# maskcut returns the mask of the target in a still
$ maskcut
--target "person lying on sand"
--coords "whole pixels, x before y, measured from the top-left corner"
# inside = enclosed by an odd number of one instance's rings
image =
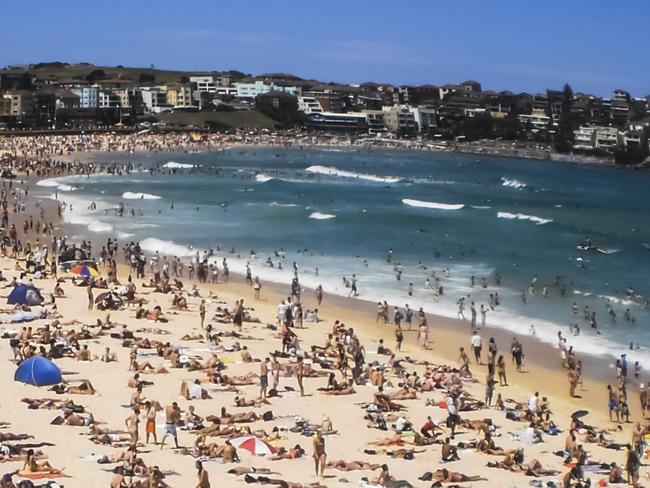
[[[270,458],[271,461],[275,461],[289,459],[291,460],[299,458],[305,454],[304,450],[298,443],[292,448],[288,449],[288,450],[283,447],[281,447],[275,455]]]
[[[443,469],[439,469],[433,474],[433,478],[439,481],[444,482],[461,482],[484,481],[488,481],[487,479],[479,476],[474,476],[466,475],[461,473],[449,471],[444,468]]]
[[[275,472],[267,468],[245,467],[236,467],[228,470],[227,473],[233,475],[237,476],[241,476],[247,474],[270,474],[279,475],[280,473]]]
[[[377,464],[368,463],[364,461],[353,461],[347,462],[343,460],[334,460],[327,462],[326,467],[329,468],[347,472],[347,471],[366,470],[375,470],[381,468],[381,465]]]
[[[77,386],[70,386],[61,384],[53,386],[50,390],[55,392],[58,394],[71,393],[69,394],[92,395],[97,393],[92,384],[89,380],[74,380],[81,383]]]
[[[247,400],[244,396],[236,395],[234,401],[236,407],[258,407],[262,405],[272,405],[269,401],[265,399],[261,399]]]

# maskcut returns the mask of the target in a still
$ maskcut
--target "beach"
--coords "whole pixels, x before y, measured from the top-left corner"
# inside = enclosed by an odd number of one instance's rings
[[[359,299],[326,292],[320,305],[308,276],[292,291],[289,280],[277,284],[263,278],[259,301],[243,274],[232,272],[224,282],[222,259],[236,261],[226,250],[212,260],[223,272],[216,283],[191,281],[187,275],[192,251],[185,258],[185,274],[177,277],[162,265],[166,255],[148,250],[142,279],[128,266],[130,247],[120,239],[112,268],[100,263],[96,270],[117,295],[131,302],[108,312],[88,309],[87,286],[76,286],[71,279],[74,274],[58,269],[62,297],[56,298],[57,318],[50,302],[57,281],[54,276],[40,278],[31,271],[20,278],[19,269],[55,237],[73,235],[81,225],[58,220],[57,201],[31,197],[13,189],[5,194],[8,207],[26,201],[26,208],[8,217],[19,229],[28,216],[53,223],[52,232],[17,234],[22,246],[15,259],[6,257],[0,261],[5,286],[14,276],[24,282],[32,279],[43,295],[44,305],[30,308],[50,314],[21,325],[7,323],[17,310],[6,304],[1,316],[5,339],[0,344],[0,358],[7,366],[0,380],[2,422],[7,422],[0,433],[31,434],[30,442],[55,444],[40,447],[50,464],[70,477],[54,478],[67,487],[108,486],[118,476],[111,472],[116,466],[136,472],[124,481],[135,486],[158,465],[170,486],[193,486],[197,477],[194,461],[202,459],[213,486],[241,486],[262,482],[261,475],[295,486],[347,486],[367,478],[372,486],[410,486],[390,484],[399,479],[416,486],[432,486],[422,475],[441,469],[486,479],[447,482],[468,486],[528,486],[532,479],[560,483],[569,469],[564,460],[577,461],[582,470],[568,486],[576,486],[577,478],[590,478],[593,486],[610,475],[612,461],[624,466],[628,457],[625,447],[615,450],[612,443],[624,445],[633,440],[634,421],[644,422],[631,366],[626,382],[601,358],[579,353],[583,374],[574,398],[569,397],[569,379],[558,348],[538,340],[523,326],[521,333],[493,326],[475,327],[483,342],[481,361],[486,364],[488,339],[495,338],[499,355],[503,353],[509,386],[495,385],[494,396],[502,394],[504,409],[483,406],[489,367],[474,360],[470,322],[427,313],[427,349],[418,344],[418,314],[410,327],[403,322],[404,345],[396,351],[393,303],[387,311],[388,323],[377,319],[377,303],[365,299],[363,287]],[[237,448],[240,463],[223,462],[225,456],[213,456],[228,438],[237,439],[244,431],[205,438],[219,445],[207,451],[197,441],[199,429],[179,431],[179,444],[187,449],[173,449],[169,436],[164,447],[144,441],[146,417],[142,408],[136,445],[138,460],[117,459],[129,446],[134,388],[127,386],[135,373],[131,359],[136,359],[136,370],[148,362],[140,377],[153,383],[142,388],[140,407],[147,400],[158,402],[164,410],[156,414],[158,441],[165,430],[165,409],[177,401],[184,419],[191,404],[207,427],[207,416],[233,418],[218,411],[224,406],[230,414],[256,413],[235,426],[246,426],[276,449],[301,445],[306,451],[301,457],[274,461]],[[32,327],[31,335],[20,342],[39,345],[46,322],[53,336],[54,319],[60,322],[59,342],[70,348],[70,356],[53,359],[70,386],[88,379],[95,394],[58,393],[13,381],[11,338],[19,337],[23,327]],[[113,443],[95,444],[89,439],[89,426],[54,425],[50,422],[68,408],[29,408],[24,399],[73,399],[98,428],[120,431]],[[236,408],[236,396],[250,401],[259,398],[261,363],[277,351],[289,352],[276,355],[283,367],[276,393],[265,404]],[[327,461],[364,461],[358,470],[325,469],[322,479],[314,471],[312,430],[328,430],[329,418],[334,432],[324,436]],[[455,398],[468,409],[458,413],[466,424],[459,426],[451,443],[457,447],[460,460],[441,462],[441,443],[451,434],[447,404]],[[625,385],[619,400],[629,402],[630,423],[610,422],[606,384]],[[278,320],[278,305],[287,298],[304,311],[318,309],[318,322]],[[211,399],[188,399],[180,394],[183,380],[190,386],[196,379]],[[314,377],[304,376],[305,396],[301,396],[296,375],[298,358],[307,358]],[[233,311],[241,298],[248,315],[238,336],[233,337]],[[525,353],[521,372],[517,372],[511,353],[513,335]],[[92,259],[101,257],[99,250],[116,228],[94,235]],[[376,412],[392,402],[405,406],[404,410],[383,412],[387,430],[380,429]],[[575,447],[565,451],[571,425],[588,458]],[[208,341],[199,316],[203,305],[206,322],[220,335]],[[316,426],[305,435],[290,430],[300,418]],[[430,415],[436,440],[422,440],[421,430]],[[386,464],[393,480],[374,484],[382,469],[368,466]],[[363,348],[362,370],[354,372],[356,339]],[[525,459],[511,464],[506,453],[524,448]],[[22,460],[3,461],[4,473],[22,468]],[[250,471],[248,480],[227,473],[232,467]],[[247,384],[233,386],[214,379],[225,375]],[[88,347],[90,360],[80,360],[76,344]],[[116,362],[101,361],[107,346],[116,357]],[[459,348],[464,347],[472,362],[464,367]],[[486,447],[486,431],[492,433],[495,446]],[[56,243],[49,258],[64,251]],[[396,352],[396,358],[380,352],[381,347]],[[132,275],[133,295],[124,287]],[[224,420],[219,430],[227,431],[232,425]],[[542,477],[536,458],[549,473]],[[257,418],[271,410],[273,420]],[[110,457],[105,465],[96,461],[103,455]],[[48,169],[42,177],[59,177]],[[487,467],[487,462],[503,462],[498,467]],[[329,372],[334,373],[335,387],[328,380]],[[107,290],[94,287],[94,297]],[[595,442],[601,432],[608,441]],[[199,297],[189,292],[195,283]],[[254,263],[255,276],[263,263]],[[480,421],[490,417],[493,427]],[[344,356],[336,351],[339,339]],[[152,373],[163,366],[167,373]],[[85,335],[70,334],[83,328]],[[2,441],[10,445],[26,441]]]

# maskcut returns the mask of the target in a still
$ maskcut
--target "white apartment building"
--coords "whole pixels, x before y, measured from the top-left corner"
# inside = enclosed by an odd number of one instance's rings
[[[254,98],[261,94],[268,93],[272,91],[277,91],[287,93],[296,96],[300,96],[301,92],[300,87],[269,84],[259,80],[251,83],[242,83],[244,82],[235,83],[234,85],[237,90],[237,98]]]
[[[425,131],[431,128],[437,127],[437,117],[438,113],[436,109],[428,107],[423,106],[419,106],[411,109],[418,127],[418,130],[421,132]]]
[[[142,101],[147,112],[152,113],[160,113],[170,111],[171,107],[167,101],[167,95],[166,91],[159,87],[145,87],[141,89]]]
[[[322,107],[319,101],[315,97],[311,97],[299,96],[298,99],[298,110],[303,112],[306,114],[318,113],[322,113],[323,111]]]
[[[208,93],[215,94],[217,89],[217,84],[212,76],[194,76],[189,78],[191,84],[196,84],[197,89],[195,90],[200,93]]]
[[[574,132],[574,142],[573,147],[577,149],[610,149],[620,147],[623,143],[623,134],[615,127],[593,126],[582,126]]]
[[[521,114],[517,116],[522,125],[532,127],[531,132],[537,132],[542,131],[547,129],[551,121],[550,117],[541,112],[542,113],[525,114]]]

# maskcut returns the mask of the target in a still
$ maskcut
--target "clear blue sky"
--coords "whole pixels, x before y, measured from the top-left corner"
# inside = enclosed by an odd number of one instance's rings
[[[46,1],[3,0],[0,12],[0,65],[51,61],[86,62],[109,65],[149,66],[172,69],[240,70],[248,73],[287,72],[306,78],[355,83],[372,80],[400,84],[440,84],[476,78],[486,89],[536,92],[547,88],[560,88],[568,81],[575,90],[604,95],[621,86],[637,96],[650,94],[650,0],[468,0],[457,2],[433,0],[333,0],[310,2],[287,0],[234,0],[174,1],[114,0],[102,2],[60,0]]]

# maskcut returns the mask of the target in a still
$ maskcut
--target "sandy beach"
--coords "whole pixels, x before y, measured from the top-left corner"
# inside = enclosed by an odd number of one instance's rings
[[[616,387],[615,372],[596,358],[582,357],[584,377],[571,398],[567,370],[563,368],[559,350],[527,336],[518,337],[525,354],[522,372],[517,372],[511,356],[511,333],[491,327],[478,329],[483,345],[481,364],[476,364],[470,342],[473,333],[467,322],[428,315],[427,350],[419,346],[416,317],[411,328],[403,325],[404,343],[394,359],[378,352],[381,338],[385,347],[395,352],[395,325],[376,322],[377,304],[325,294],[322,304],[318,306],[314,290],[301,288],[300,296],[293,296],[290,286],[262,283],[260,299],[243,277],[231,274],[228,283],[198,283],[184,276],[182,292],[163,276],[157,286],[172,290],[162,294],[147,286],[154,276],[148,263],[145,277],[137,279],[131,303],[110,311],[89,310],[86,286],[75,286],[72,274],[59,270],[57,276],[37,277],[32,267],[21,277],[27,262],[43,244],[49,247],[53,236],[67,235],[66,228],[57,218],[55,202],[37,204],[20,192],[5,191],[6,206],[25,201],[26,209],[7,216],[20,229],[28,215],[54,223],[52,233],[17,233],[22,249],[14,258],[2,257],[0,269],[5,280],[0,295],[7,297],[14,287],[9,284],[13,278],[26,283],[31,279],[46,301],[30,309],[49,315],[26,323],[9,323],[18,310],[4,300],[0,314],[4,340],[0,341],[0,360],[5,366],[0,385],[0,444],[14,448],[8,460],[3,456],[2,473],[23,469],[24,443],[52,443],[35,449],[42,451],[38,458],[63,469],[64,478],[54,478],[64,487],[109,486],[116,481],[115,466],[137,475],[126,476],[126,486],[166,486],[152,479],[152,466],[158,466],[170,487],[196,486],[197,473],[194,463],[200,455],[212,486],[246,486],[269,478],[282,486],[432,486],[437,470],[446,469],[470,478],[445,479],[443,485],[529,487],[532,480],[542,480],[538,486],[586,486],[577,479],[591,479],[592,486],[610,478],[610,462],[624,467],[629,456],[624,446],[643,435],[633,436],[636,420],[646,432],[638,395],[631,380],[624,390],[629,397],[630,422],[618,424],[609,420],[607,382]],[[54,360],[71,387],[86,379],[97,392],[92,395],[49,391],[49,387],[38,387],[13,381],[16,364],[10,339],[20,339],[20,346],[14,346],[29,356],[36,354],[42,345],[46,355],[51,347],[48,340],[41,344],[45,326],[70,353]],[[184,430],[179,427],[178,442],[183,449],[173,449],[173,442],[168,436],[164,447],[144,440],[147,419],[143,402],[158,402],[163,410],[156,413],[156,437],[160,441],[165,430],[165,409],[177,401],[183,420],[192,405],[206,428],[212,424],[205,417],[222,417],[221,432],[214,427],[202,442],[218,444],[208,450],[199,442],[200,429]],[[272,456],[257,456],[238,448],[239,463],[224,462],[223,447],[227,439],[245,436],[244,426],[259,438],[266,438],[273,449],[290,449],[298,444],[306,451],[296,459],[271,460]],[[296,336],[294,344],[279,362],[283,366],[276,395],[267,399],[268,404],[236,407],[236,396],[249,402],[259,398],[261,362],[282,350],[287,338]],[[330,420],[335,433],[324,433],[327,461],[364,461],[348,471],[326,468],[322,479],[314,471],[312,428],[305,435],[291,430],[299,419],[328,430]],[[491,408],[484,405],[488,368],[487,341],[492,337],[503,355],[509,386],[496,384]],[[115,431],[111,444],[91,441],[90,426],[52,425],[71,405],[60,405],[65,399],[84,407],[80,415],[101,430]],[[463,423],[450,441],[456,447],[460,460],[442,462],[441,443],[451,435],[446,406],[453,397],[469,409],[458,412]],[[278,323],[278,304],[288,298],[305,310],[319,309],[317,323]],[[131,272],[121,248],[115,255],[117,275],[103,264],[96,269],[116,293],[126,295],[124,287]],[[135,416],[131,404],[136,389],[129,386],[137,367],[151,366],[139,375],[150,383],[142,388],[140,413]],[[235,310],[236,301],[243,299],[245,308],[255,322],[245,321],[238,337],[231,316],[222,309]],[[181,395],[181,382],[191,386],[196,379],[211,399],[188,399]],[[309,368],[315,377],[304,376],[305,396],[300,396],[295,364],[309,355]],[[138,417],[137,460],[123,455],[132,443],[129,428]],[[353,372],[355,339],[363,348],[362,374]],[[431,416],[435,440],[422,439],[421,430]],[[51,409],[33,401],[30,409],[23,399],[55,399]],[[205,325],[212,324],[212,341],[201,326],[200,309],[205,306]],[[470,359],[469,372],[462,368],[459,347],[464,347]],[[385,463],[393,481],[374,482]],[[227,473],[232,468],[251,468],[248,479]],[[227,385],[219,382],[224,374],[246,385]],[[394,402],[405,407],[399,411],[376,412]],[[5,255],[14,256],[12,239],[7,236]],[[35,438],[11,440],[6,434],[28,434]],[[515,450],[523,449],[524,460],[511,461]],[[116,361],[101,360],[108,346]],[[62,295],[51,303],[57,279]],[[495,408],[494,400],[500,394],[504,401],[503,409]],[[328,386],[328,373],[334,373],[338,386]],[[567,478],[570,462],[582,467]],[[325,352],[317,359],[311,346],[321,346]],[[531,408],[531,396],[539,392],[540,403]],[[590,412],[576,420],[571,415],[581,409]],[[576,446],[566,442],[575,428]],[[247,422],[236,422],[232,433],[233,413]],[[188,307],[172,305],[182,296]],[[645,466],[639,471],[643,480],[649,473]],[[107,455],[109,463],[98,463],[97,458]],[[263,420],[263,413],[272,412],[272,420]],[[195,283],[199,296],[188,293]],[[342,357],[349,367],[336,367]],[[495,444],[486,444],[487,430]],[[94,297],[107,290],[93,288]],[[339,340],[343,350],[341,357],[336,345]]]

